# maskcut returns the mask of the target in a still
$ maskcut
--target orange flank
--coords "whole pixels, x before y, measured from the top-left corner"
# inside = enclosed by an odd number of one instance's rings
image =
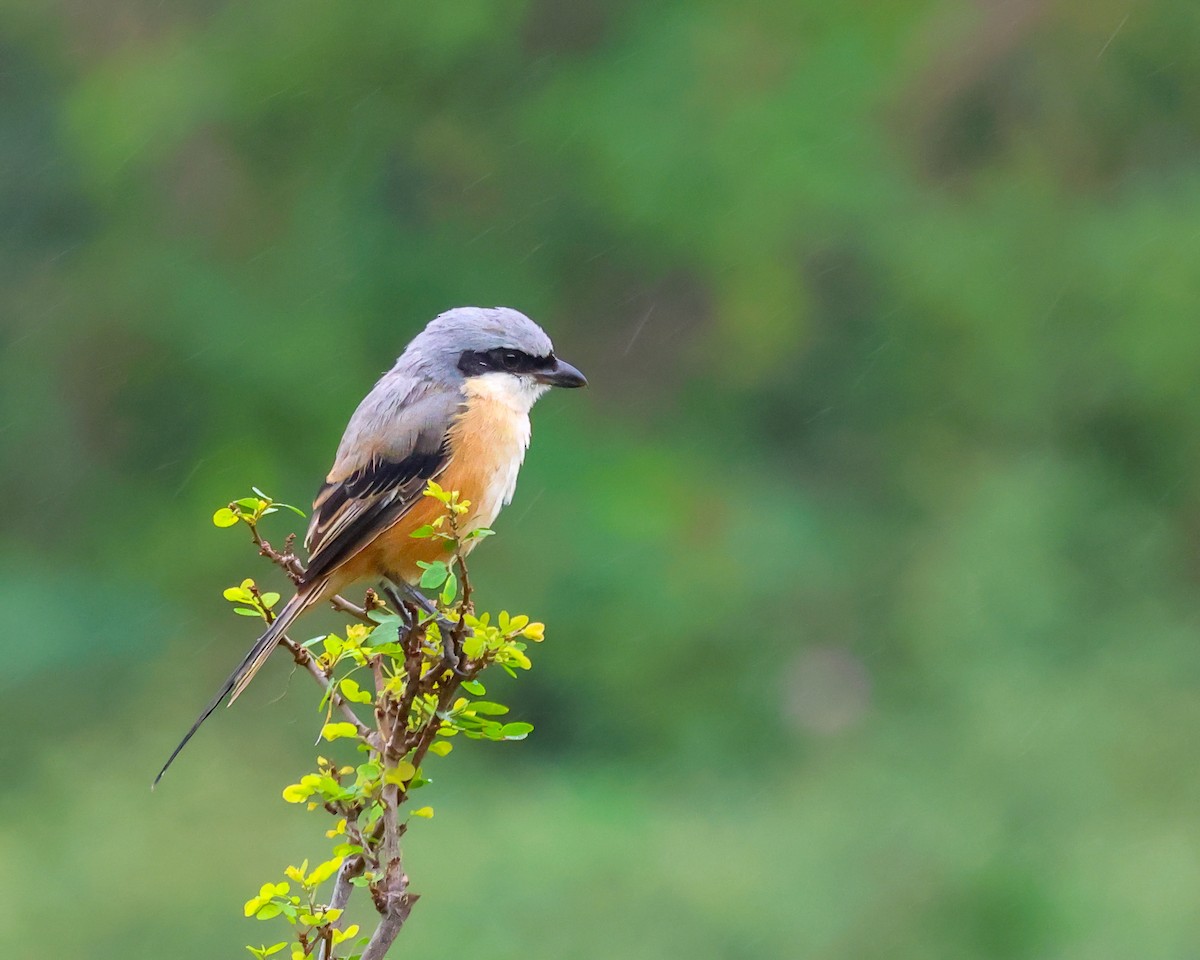
[[[488,389],[489,385],[470,383],[467,390],[468,398],[450,431],[451,458],[436,480],[443,489],[456,492],[471,504],[460,525],[463,532],[490,525],[511,495],[529,438],[528,414],[514,407],[501,392]],[[445,541],[438,538],[412,538],[412,532],[444,515],[445,506],[434,498],[422,497],[395,523],[343,564],[338,579],[342,584],[379,576],[379,571],[387,571],[389,579],[415,583],[423,572],[417,564],[446,558]],[[477,540],[464,545],[468,551]]]

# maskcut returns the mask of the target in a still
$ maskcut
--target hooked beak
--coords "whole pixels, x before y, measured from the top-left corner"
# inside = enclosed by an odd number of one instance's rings
[[[572,365],[560,359],[556,358],[553,366],[546,370],[537,373],[534,377],[536,382],[552,386],[571,388],[586,387],[587,381],[584,375]]]

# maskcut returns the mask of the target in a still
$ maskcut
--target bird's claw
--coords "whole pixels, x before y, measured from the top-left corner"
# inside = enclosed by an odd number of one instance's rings
[[[460,678],[469,677],[469,671],[462,666],[463,654],[461,641],[457,636],[460,625],[452,622],[442,615],[430,600],[410,585],[404,585],[398,590],[396,585],[390,584],[385,587],[385,593],[395,606],[399,615],[405,620],[408,629],[415,628],[423,612],[429,619],[426,623],[436,623],[442,640],[442,652],[441,661],[443,668]]]
[[[455,636],[457,625],[453,625],[446,621],[439,621],[438,625],[442,638],[442,661],[443,669],[448,670],[458,677],[463,678],[469,676],[469,672],[462,665],[463,654],[461,641]]]

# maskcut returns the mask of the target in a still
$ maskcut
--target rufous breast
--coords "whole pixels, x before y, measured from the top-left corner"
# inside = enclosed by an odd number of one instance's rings
[[[465,401],[449,432],[450,459],[437,481],[446,491],[455,491],[471,503],[462,523],[462,532],[492,525],[503,506],[511,501],[530,437],[529,409],[540,388],[523,388],[513,377],[486,375],[469,379],[464,389]],[[414,539],[409,534],[444,513],[444,507],[433,498],[421,498],[412,509],[364,550],[366,565],[386,571],[391,578],[414,582],[422,575],[417,561],[429,562],[445,558],[444,541],[437,539]],[[478,541],[466,543],[468,551]]]

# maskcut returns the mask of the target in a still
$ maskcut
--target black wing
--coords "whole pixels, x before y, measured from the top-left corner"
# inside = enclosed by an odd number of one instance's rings
[[[313,515],[306,543],[311,552],[305,575],[305,584],[320,580],[403,516],[422,496],[429,480],[439,476],[449,459],[448,440],[444,435],[434,450],[417,450],[400,460],[375,460],[338,482],[324,484],[314,502]]]

